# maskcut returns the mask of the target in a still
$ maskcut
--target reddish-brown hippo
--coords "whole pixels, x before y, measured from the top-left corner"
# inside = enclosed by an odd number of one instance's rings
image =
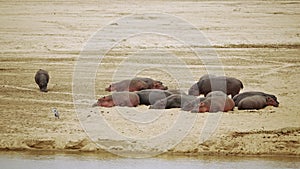
[[[146,84],[147,82],[148,88],[149,89],[154,89],[167,90],[168,88],[166,85],[165,87],[161,81],[154,80],[150,78],[140,77],[136,77],[132,79],[135,80],[140,80],[145,82]]]
[[[128,91],[130,92],[143,90],[148,88],[148,84],[145,82],[141,80],[137,80],[134,79],[130,80],[123,80],[119,82],[113,83],[107,88],[104,90],[109,91],[118,91],[116,92],[124,91]]]
[[[154,80],[150,78],[148,78],[136,77],[136,78],[125,80],[120,81],[115,83],[112,83],[109,87],[104,90],[109,91],[130,91],[130,92],[143,90],[148,89],[158,89],[165,90],[169,89],[165,86],[164,86],[162,82]]]
[[[208,97],[203,101],[201,101],[199,105],[199,109],[193,109],[192,112],[201,112],[199,113],[208,112],[217,112],[219,111],[224,112],[231,111],[233,110],[235,106],[234,101],[230,98],[226,96],[227,97],[221,96],[216,96],[212,97]]]
[[[244,88],[243,87],[243,85],[241,81],[237,79],[232,77],[218,76],[216,77],[204,78],[199,81],[192,86],[189,90],[189,95],[192,95],[197,96],[203,94],[204,94],[205,97],[209,92],[214,91],[222,91],[228,95],[230,95],[233,97],[239,93],[240,89]]]
[[[235,106],[238,106],[239,102],[243,99],[247,97],[258,95],[261,96],[270,97],[275,101],[278,106],[279,104],[278,100],[277,102],[277,98],[276,96],[272,94],[268,94],[263,92],[255,91],[250,91],[248,92],[244,92],[237,95],[233,97],[234,103],[235,101]]]
[[[274,98],[267,96],[258,95],[254,95],[254,96],[245,97],[244,99],[240,100],[238,104],[238,108],[239,110],[256,109],[258,110],[259,109],[265,108],[267,106],[272,106],[277,107],[280,105],[274,99]]]
[[[49,91],[47,90],[47,86],[49,81],[49,77],[50,79],[48,72],[46,70],[40,69],[36,72],[35,77],[35,81],[38,85],[40,89],[40,91],[45,92]]]
[[[110,95],[99,98],[97,102],[92,106],[110,107],[116,106],[120,106],[125,107],[123,106],[130,107],[135,107],[139,105],[140,104],[139,97],[136,93],[132,92],[115,92]]]
[[[147,105],[151,105],[155,103],[157,101],[161,99],[163,99],[173,94],[171,92],[167,90],[153,89],[148,89],[139,91],[136,92],[140,99],[140,104],[143,105],[141,104]]]
[[[180,108],[187,102],[195,100],[196,98],[195,96],[187,95],[175,94],[173,94],[163,99],[156,101],[155,104],[152,105],[148,108],[153,109],[165,109],[176,108]]]

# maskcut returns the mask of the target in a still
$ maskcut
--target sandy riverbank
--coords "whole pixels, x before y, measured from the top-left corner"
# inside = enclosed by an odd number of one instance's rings
[[[300,155],[300,115],[299,96],[300,48],[299,15],[300,3],[295,1],[258,1],[246,3],[238,1],[146,1],[128,2],[120,1],[113,3],[108,1],[82,2],[18,2],[1,2],[0,19],[2,23],[0,27],[1,40],[0,85],[0,105],[1,109],[0,128],[0,150],[16,150],[103,151],[88,138],[80,123],[73,102],[72,88],[74,67],[82,49],[90,37],[101,27],[115,22],[115,20],[130,14],[147,12],[164,13],[180,17],[196,26],[208,39],[218,54],[226,75],[241,79],[245,86],[243,91],[258,90],[274,94],[278,97],[280,104],[278,108],[270,107],[257,111],[242,111],[236,110],[221,115],[214,133],[206,142],[199,141],[208,114],[200,114],[181,116],[179,109],[158,111],[151,115],[152,121],[139,123],[138,119],[147,116],[147,106],[142,106],[127,110],[128,114],[119,116],[118,109],[94,108],[85,116],[87,120],[96,116],[105,118],[112,128],[126,138],[141,139],[152,139],[171,130],[181,118],[193,118],[193,123],[184,138],[175,137],[170,141],[177,144],[170,147],[166,146],[161,149],[148,149],[134,143],[130,143],[131,147],[121,139],[104,141],[109,150],[133,151],[166,151],[170,153],[204,154],[291,155]],[[150,46],[150,52],[142,53],[144,58],[132,57],[126,61],[132,65],[154,64],[156,69],[145,69],[135,73],[161,80],[169,87],[187,89],[194,81],[187,81],[179,85],[175,75],[161,70],[170,63],[173,67],[167,70],[172,70],[180,77],[186,73],[182,66],[176,62],[172,63],[159,55],[162,50],[171,53],[185,62],[185,66],[193,75],[190,79],[196,80],[206,72],[202,62],[193,55],[188,48],[180,48],[167,43],[173,42],[157,36],[139,36],[120,43],[113,49],[109,51],[101,63],[96,76],[95,101],[99,96],[109,94],[103,90],[113,79],[114,73],[134,49],[146,49]],[[40,93],[34,81],[34,74],[40,68],[48,70],[51,76],[48,93]],[[55,119],[51,111],[51,107],[57,107],[61,114],[61,119]],[[181,135],[181,131],[177,130],[176,136]]]

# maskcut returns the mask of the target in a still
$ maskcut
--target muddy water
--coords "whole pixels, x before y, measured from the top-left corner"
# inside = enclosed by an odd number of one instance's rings
[[[110,154],[69,154],[52,154],[48,153],[38,154],[15,152],[2,152],[0,155],[0,163],[2,169],[16,169],[20,168],[33,169],[39,168],[40,169],[49,168],[54,169],[59,168],[70,169],[81,168],[79,169],[87,168],[91,169],[106,168],[120,169],[133,168],[140,168],[144,169],[157,168],[172,169],[187,168],[191,169],[208,168],[249,168],[272,169],[277,168],[298,168],[300,165],[300,158],[294,157],[216,157],[218,156],[210,157],[207,156],[197,157],[162,157],[142,159],[133,159],[116,157]]]

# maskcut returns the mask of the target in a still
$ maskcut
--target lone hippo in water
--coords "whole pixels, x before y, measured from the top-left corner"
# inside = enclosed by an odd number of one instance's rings
[[[140,104],[143,105],[141,104],[147,105],[151,105],[155,103],[157,101],[161,99],[163,99],[173,94],[172,92],[171,94],[171,92],[167,90],[151,89],[148,89],[144,90],[138,91],[135,93],[139,96],[140,100]]]
[[[45,92],[49,91],[47,89],[47,85],[49,81],[49,77],[50,79],[48,72],[46,70],[40,69],[36,72],[35,77],[35,81],[38,85],[40,89],[40,91]]]
[[[235,106],[234,101],[230,98],[226,96],[227,97],[221,96],[216,96],[212,97],[208,97],[203,101],[201,101],[199,105],[199,109],[193,109],[192,112],[201,112],[199,113],[208,112],[217,112],[219,111],[224,112],[231,111],[233,110]]]
[[[171,95],[166,98],[156,101],[155,104],[152,105],[148,108],[153,109],[165,109],[176,108],[180,108],[187,102],[195,100],[197,98],[194,96],[188,95],[174,94],[172,95]]]
[[[139,105],[140,104],[139,97],[136,93],[132,92],[115,92],[110,95],[102,97],[98,99],[97,103],[93,104],[93,108],[95,106],[107,107],[120,106],[125,107],[123,106],[130,107],[135,107]]]
[[[272,97],[259,95],[255,95],[253,96],[245,97],[245,98],[241,100],[238,104],[238,108],[239,110],[254,109],[261,109],[266,107],[267,106],[271,106],[278,107],[279,105],[277,101],[275,101]]]
[[[216,77],[206,78],[202,79],[193,85],[189,90],[189,95],[192,95],[197,96],[203,94],[204,94],[205,97],[209,92],[214,91],[221,91],[227,94],[227,95],[231,95],[233,97],[239,93],[240,89],[244,88],[243,87],[243,85],[241,81],[237,79],[232,77],[218,76]]]
[[[277,105],[278,104],[279,106],[279,101],[278,103],[277,98],[276,96],[272,94],[268,94],[263,92],[254,91],[250,91],[248,92],[244,92],[237,95],[233,97],[234,103],[235,101],[235,106],[238,106],[239,102],[243,99],[247,97],[258,95],[261,96],[269,97],[273,98]]]
[[[130,92],[143,90],[148,89],[156,89],[167,90],[167,86],[166,88],[160,81],[156,81],[150,78],[144,78],[139,77],[135,78],[126,80],[123,80],[119,82],[113,83],[107,88],[106,87],[105,91],[130,91]]]

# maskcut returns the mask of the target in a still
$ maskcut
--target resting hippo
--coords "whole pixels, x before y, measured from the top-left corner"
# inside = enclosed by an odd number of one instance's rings
[[[269,97],[273,98],[276,103],[279,104],[278,100],[277,102],[277,97],[275,95],[269,94],[262,92],[254,91],[250,91],[248,92],[244,92],[237,95],[233,97],[234,103],[235,101],[235,106],[238,106],[238,103],[243,99],[250,96],[258,95],[262,96]]]
[[[164,109],[177,108],[181,108],[184,103],[195,100],[197,98],[194,96],[188,95],[174,94],[172,95],[171,95],[166,98],[159,100],[149,107],[151,109]]]
[[[279,107],[278,102],[277,102],[272,98],[268,96],[256,95],[252,96],[250,96],[243,99],[238,103],[238,108],[239,110],[252,109],[261,109],[265,107],[271,105],[269,106]]]
[[[47,85],[49,81],[49,76],[48,72],[42,69],[40,69],[36,72],[35,77],[35,81],[38,85],[40,89],[40,91],[45,92],[49,91],[47,89]]]
[[[216,112],[221,111],[223,112],[232,111],[234,108],[235,107],[234,102],[231,98],[222,96],[216,96],[214,97],[209,97],[205,99],[206,100],[200,102],[199,107],[199,109],[193,109],[192,112],[202,112],[200,113],[207,112]]]
[[[141,80],[137,80],[133,79],[131,80],[122,80],[122,81],[111,84],[109,87],[104,90],[109,91],[116,91],[118,92],[123,91],[127,91],[131,92],[136,91],[143,90],[148,88],[148,84],[145,82]]]
[[[139,77],[135,77],[135,78],[132,79],[135,80],[140,80],[145,82],[146,84],[147,82],[148,88],[149,89],[155,89],[166,90],[169,88],[165,86],[164,86],[162,82],[160,81],[154,80],[150,78]]]
[[[162,82],[158,81],[156,81],[150,78],[146,78],[136,77],[136,78],[125,80],[111,84],[108,88],[105,89],[105,91],[130,91],[130,92],[143,90],[148,89],[156,89],[167,90],[168,88],[163,85]]]
[[[93,107],[96,106],[108,107],[119,106],[135,107],[139,105],[140,101],[139,102],[139,97],[136,93],[132,92],[114,92],[116,93],[112,93],[112,95],[105,96],[98,99],[97,103],[93,104]]]
[[[167,90],[151,89],[147,89],[145,90],[138,91],[135,93],[139,96],[140,100],[140,104],[148,105],[152,105],[153,104],[157,101],[161,99],[163,99],[173,94],[171,92]]]
[[[232,77],[218,76],[219,77],[206,78],[199,81],[192,86],[189,90],[189,95],[193,95],[197,96],[203,94],[204,94],[205,97],[209,92],[214,91],[222,91],[228,95],[230,95],[233,97],[239,93],[240,89],[244,88],[243,87],[243,85],[241,81],[237,79]]]

